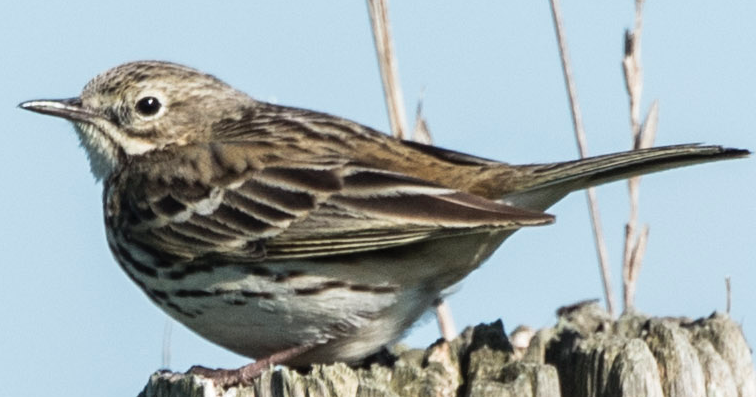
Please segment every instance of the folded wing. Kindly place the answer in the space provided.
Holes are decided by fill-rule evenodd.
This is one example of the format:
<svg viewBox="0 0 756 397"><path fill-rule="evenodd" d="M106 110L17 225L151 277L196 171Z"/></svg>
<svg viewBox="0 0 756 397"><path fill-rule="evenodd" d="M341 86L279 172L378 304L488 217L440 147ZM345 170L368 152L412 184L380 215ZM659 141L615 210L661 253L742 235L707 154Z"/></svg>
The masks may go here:
<svg viewBox="0 0 756 397"><path fill-rule="evenodd" d="M159 178L141 180L142 188L130 190L144 194L138 197L125 191L123 207L131 210L127 217L132 236L143 245L153 246L156 252L166 253L190 262L209 255L215 260L252 261L315 257L375 250L460 234L477 233L485 230L508 229L552 223L553 216L536 211L524 210L397 173L373 168L351 162L298 162L291 159L250 166L225 167L230 171L209 179L191 178L166 181ZM213 161L223 161L216 152Z"/></svg>

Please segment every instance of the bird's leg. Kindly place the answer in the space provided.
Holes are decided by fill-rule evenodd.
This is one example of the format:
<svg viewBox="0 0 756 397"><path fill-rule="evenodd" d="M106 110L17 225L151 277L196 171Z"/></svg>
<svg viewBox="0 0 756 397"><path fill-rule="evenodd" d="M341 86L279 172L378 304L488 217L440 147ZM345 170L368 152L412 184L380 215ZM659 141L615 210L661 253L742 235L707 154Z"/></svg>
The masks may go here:
<svg viewBox="0 0 756 397"><path fill-rule="evenodd" d="M198 375L213 380L216 385L224 388L237 385L251 385L253 380L272 365L277 365L285 362L292 358L296 357L309 350L312 349L313 345L302 345L293 347L286 349L254 362L236 369L212 369L197 365L190 368L186 374Z"/></svg>

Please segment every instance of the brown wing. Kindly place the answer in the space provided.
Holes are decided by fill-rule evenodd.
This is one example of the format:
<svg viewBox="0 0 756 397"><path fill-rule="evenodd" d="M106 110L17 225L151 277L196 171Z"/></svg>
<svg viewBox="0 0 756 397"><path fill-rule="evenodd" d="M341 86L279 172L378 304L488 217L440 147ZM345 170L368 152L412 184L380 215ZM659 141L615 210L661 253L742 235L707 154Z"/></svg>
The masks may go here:
<svg viewBox="0 0 756 397"><path fill-rule="evenodd" d="M314 157L280 153L275 156L262 156L270 149L248 142L239 143L228 142L202 147L184 148L185 153L162 166L178 170L170 180L152 164L149 172L139 172L135 166L123 195L124 223L134 238L157 251L190 261L210 254L214 260L242 261L323 256L386 248L454 234L478 232L485 229L510 229L553 222L553 217L543 213L519 209L393 172L362 166L353 161L335 161L328 156ZM305 161L300 158L317 159Z"/></svg>
<svg viewBox="0 0 756 397"><path fill-rule="evenodd" d="M342 169L342 188L331 195L305 217L291 225L286 231L267 242L268 257L276 259L283 258L320 256L371 250L390 247L457 234L475 233L485 229L514 229L519 227L549 223L554 219L549 215L515 208L395 173L355 166Z"/></svg>

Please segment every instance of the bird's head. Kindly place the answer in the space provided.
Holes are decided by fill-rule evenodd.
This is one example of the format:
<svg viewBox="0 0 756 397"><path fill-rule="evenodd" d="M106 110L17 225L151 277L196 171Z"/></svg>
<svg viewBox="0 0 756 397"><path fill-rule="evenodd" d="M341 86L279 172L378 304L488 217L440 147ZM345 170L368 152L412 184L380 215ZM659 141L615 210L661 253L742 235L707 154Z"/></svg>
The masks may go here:
<svg viewBox="0 0 756 397"><path fill-rule="evenodd" d="M138 156L173 145L183 145L210 140L213 123L227 119L239 119L254 101L249 97L212 76L178 64L154 61L141 61L120 65L99 75L86 84L79 97L56 100L34 100L21 103L20 108L67 119L73 123L89 158L92 172L98 180L105 179L130 156Z"/></svg>

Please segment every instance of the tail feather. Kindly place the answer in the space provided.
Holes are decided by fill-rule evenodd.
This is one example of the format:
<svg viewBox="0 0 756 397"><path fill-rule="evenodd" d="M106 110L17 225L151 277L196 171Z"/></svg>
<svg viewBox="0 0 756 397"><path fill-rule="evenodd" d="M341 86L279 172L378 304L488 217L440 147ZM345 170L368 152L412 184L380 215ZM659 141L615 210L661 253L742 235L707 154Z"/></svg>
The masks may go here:
<svg viewBox="0 0 756 397"><path fill-rule="evenodd" d="M524 208L540 210L544 210L571 192L610 182L660 171L701 163L745 157L751 153L747 150L714 146L702 146L698 144L687 144L636 150L547 165L524 165L521 181L510 184L514 188L502 196L501 201Z"/></svg>

